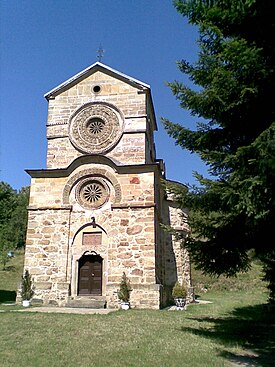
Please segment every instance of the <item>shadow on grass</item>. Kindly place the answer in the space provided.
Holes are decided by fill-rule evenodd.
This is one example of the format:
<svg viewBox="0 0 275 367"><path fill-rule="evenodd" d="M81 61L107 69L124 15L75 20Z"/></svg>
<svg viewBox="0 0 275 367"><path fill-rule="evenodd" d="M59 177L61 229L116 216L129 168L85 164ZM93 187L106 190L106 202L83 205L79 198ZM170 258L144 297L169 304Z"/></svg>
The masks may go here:
<svg viewBox="0 0 275 367"><path fill-rule="evenodd" d="M222 318L214 318L208 317L190 318L203 324L197 328L189 327L183 327L182 330L198 335L216 340L225 346L236 346L241 347L248 352L239 355L225 351L221 352L221 355L237 365L244 366L253 366L270 367L275 365L275 321L274 308L270 309L265 304L234 309L229 315Z"/></svg>
<svg viewBox="0 0 275 367"><path fill-rule="evenodd" d="M6 266L4 270L6 271L10 271L14 272L16 270L15 266Z"/></svg>
<svg viewBox="0 0 275 367"><path fill-rule="evenodd" d="M16 291L0 290L0 303L10 302L14 302L16 299Z"/></svg>

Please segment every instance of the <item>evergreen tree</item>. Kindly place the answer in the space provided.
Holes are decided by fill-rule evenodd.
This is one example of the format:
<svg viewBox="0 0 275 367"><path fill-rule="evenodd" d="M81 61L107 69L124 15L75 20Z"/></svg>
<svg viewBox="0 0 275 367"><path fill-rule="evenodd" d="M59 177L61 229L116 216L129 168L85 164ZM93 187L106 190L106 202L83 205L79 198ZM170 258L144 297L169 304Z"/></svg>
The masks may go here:
<svg viewBox="0 0 275 367"><path fill-rule="evenodd" d="M273 228L275 224L275 201L274 197L275 167L275 111L274 98L275 76L275 19L272 12L273 4L272 0L179 0L174 2L176 8L180 13L188 18L190 23L199 28L199 50L198 60L192 64L185 60L178 62L179 67L199 89L193 89L177 81L168 84L182 107L190 111L191 115L199 117L196 128L192 130L163 118L163 123L169 135L174 138L177 144L193 153L197 153L208 166L212 179L202 177L199 173L194 173L199 185L190 187L187 192L180 192L176 187L170 187L177 195L182 206L190 208L190 224L192 232L185 240L185 244L198 268L213 275L223 274L230 276L249 268L251 250L264 262L265 277L269 282L270 300L274 302L275 292L275 256Z"/></svg>

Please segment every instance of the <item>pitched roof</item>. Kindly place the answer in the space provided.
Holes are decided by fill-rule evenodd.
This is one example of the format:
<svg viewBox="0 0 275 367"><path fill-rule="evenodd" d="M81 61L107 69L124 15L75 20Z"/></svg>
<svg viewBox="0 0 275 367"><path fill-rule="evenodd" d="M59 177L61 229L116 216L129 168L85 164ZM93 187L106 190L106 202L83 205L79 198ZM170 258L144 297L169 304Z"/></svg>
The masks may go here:
<svg viewBox="0 0 275 367"><path fill-rule="evenodd" d="M45 94L44 96L48 101L52 97L54 97L63 91L69 88L93 73L97 71L102 71L117 78L126 82L142 90L146 89L150 90L150 85L144 83L134 78L120 72L100 62L96 62L77 74L67 80Z"/></svg>

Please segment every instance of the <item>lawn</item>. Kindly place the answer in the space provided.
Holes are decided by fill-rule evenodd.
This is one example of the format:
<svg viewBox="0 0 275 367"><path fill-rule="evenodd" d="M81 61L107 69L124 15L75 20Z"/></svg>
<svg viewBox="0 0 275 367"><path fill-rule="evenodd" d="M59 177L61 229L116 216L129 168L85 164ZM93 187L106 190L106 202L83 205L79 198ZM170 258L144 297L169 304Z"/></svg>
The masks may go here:
<svg viewBox="0 0 275 367"><path fill-rule="evenodd" d="M14 302L16 298L16 291L20 283L23 270L24 252L22 251L17 251L14 258L11 258L4 268L7 270L3 270L2 264L0 264L0 304L4 302Z"/></svg>
<svg viewBox="0 0 275 367"><path fill-rule="evenodd" d="M0 331L0 367L22 366L35 367L80 367L116 367L120 366L135 367L157 367L204 366L210 367L257 366L274 366L274 315L264 306L267 296L259 279L260 267L255 265L250 273L227 282L224 278L215 283L195 271L194 280L200 294L200 299L208 300L213 303L189 305L186 311L166 311L138 310L120 311L104 315L49 314L21 312L19 306L0 305L1 326ZM14 274L14 278L18 277L17 270L8 272ZM2 284L3 272L0 272L0 284ZM10 282L10 287L18 281ZM20 262L18 257L14 262ZM208 289L205 294L206 284Z"/></svg>

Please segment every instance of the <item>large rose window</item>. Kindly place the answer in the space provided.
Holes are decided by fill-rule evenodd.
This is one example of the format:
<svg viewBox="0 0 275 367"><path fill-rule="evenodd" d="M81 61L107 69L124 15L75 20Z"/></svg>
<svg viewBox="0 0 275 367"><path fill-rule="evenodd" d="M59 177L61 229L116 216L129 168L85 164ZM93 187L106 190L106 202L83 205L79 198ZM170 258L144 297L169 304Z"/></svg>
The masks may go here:
<svg viewBox="0 0 275 367"><path fill-rule="evenodd" d="M121 136L123 129L123 120L120 113L114 108L112 108L108 105L101 103L93 103L83 107L78 113L76 113L70 121L69 128L69 136L72 143L76 148L86 153L104 153L116 144Z"/></svg>

